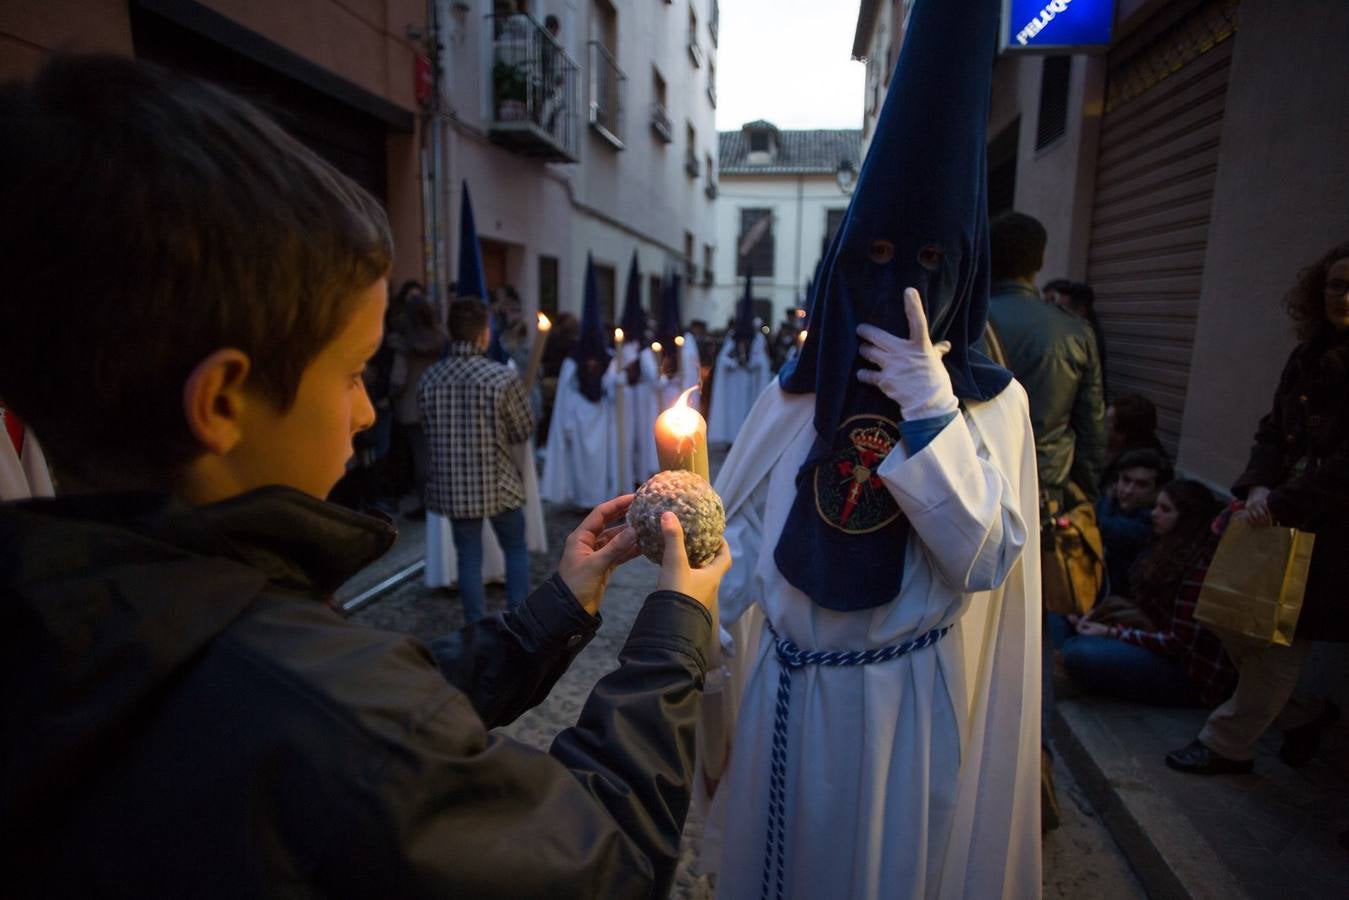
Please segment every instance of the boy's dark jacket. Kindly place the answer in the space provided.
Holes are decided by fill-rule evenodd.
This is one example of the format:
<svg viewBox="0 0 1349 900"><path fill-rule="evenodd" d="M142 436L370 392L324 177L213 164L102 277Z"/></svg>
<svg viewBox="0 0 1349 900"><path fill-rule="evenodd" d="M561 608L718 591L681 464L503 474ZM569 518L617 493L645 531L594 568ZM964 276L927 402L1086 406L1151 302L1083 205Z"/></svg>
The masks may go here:
<svg viewBox="0 0 1349 900"><path fill-rule="evenodd" d="M432 644L347 623L322 602L331 590L390 546L392 528L286 489L271 488L195 510L147 494L63 499L0 507L0 627L3 631L4 756L0 787L0 862L7 895L243 896L286 895L664 897L672 880L693 768L693 737L711 624L706 610L682 594L656 593L643 606L620 657L622 666L599 682L574 727L560 734L547 755L487 732L540 702L598 626L554 576L515 613L486 620Z"/></svg>

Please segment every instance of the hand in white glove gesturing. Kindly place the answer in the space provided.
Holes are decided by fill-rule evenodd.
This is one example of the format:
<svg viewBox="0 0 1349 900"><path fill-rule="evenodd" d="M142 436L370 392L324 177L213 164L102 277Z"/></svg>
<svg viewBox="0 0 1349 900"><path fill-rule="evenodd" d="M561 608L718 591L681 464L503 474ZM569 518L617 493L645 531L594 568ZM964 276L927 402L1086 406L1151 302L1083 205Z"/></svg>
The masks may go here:
<svg viewBox="0 0 1349 900"><path fill-rule="evenodd" d="M876 365L879 369L860 369L857 374L858 380L876 387L898 404L905 420L912 421L934 417L954 412L959 408L942 358L951 349L948 341L942 341L934 345L929 336L925 313L917 289L907 288L903 295L910 337L904 339L869 324L858 325L857 332L862 341L858 351L864 359Z"/></svg>

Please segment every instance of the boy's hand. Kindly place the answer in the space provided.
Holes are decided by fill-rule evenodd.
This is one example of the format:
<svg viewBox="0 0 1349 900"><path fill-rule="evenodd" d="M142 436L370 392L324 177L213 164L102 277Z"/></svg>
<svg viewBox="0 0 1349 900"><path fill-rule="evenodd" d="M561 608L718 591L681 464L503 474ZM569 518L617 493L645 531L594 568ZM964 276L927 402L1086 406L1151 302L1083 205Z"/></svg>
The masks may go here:
<svg viewBox="0 0 1349 900"><path fill-rule="evenodd" d="M558 567L558 574L587 612L594 615L598 612L608 577L617 566L634 558L639 552L635 532L626 523L617 529L606 531L604 523L625 516L634 494L627 494L598 505L567 538Z"/></svg>
<svg viewBox="0 0 1349 900"><path fill-rule="evenodd" d="M683 529L675 513L667 511L661 514L661 527L664 539L663 561L656 589L677 591L691 597L706 607L713 614L714 622L717 616L716 603L719 584L732 563L730 550L724 538L716 555L701 568L691 568L686 555Z"/></svg>

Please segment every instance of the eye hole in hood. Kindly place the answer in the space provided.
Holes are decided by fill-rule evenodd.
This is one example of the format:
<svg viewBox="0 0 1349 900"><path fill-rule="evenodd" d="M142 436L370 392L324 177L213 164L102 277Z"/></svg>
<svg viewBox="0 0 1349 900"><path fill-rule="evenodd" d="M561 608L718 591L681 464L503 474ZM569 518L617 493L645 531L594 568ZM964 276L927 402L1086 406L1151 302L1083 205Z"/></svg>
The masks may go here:
<svg viewBox="0 0 1349 900"><path fill-rule="evenodd" d="M939 245L929 244L922 247L917 254L917 261L924 269L934 272L940 270L946 253Z"/></svg>
<svg viewBox="0 0 1349 900"><path fill-rule="evenodd" d="M868 250L869 258L875 263L882 265L889 263L894 257L895 253L895 249L894 245L891 241L883 239L875 239L870 244Z"/></svg>

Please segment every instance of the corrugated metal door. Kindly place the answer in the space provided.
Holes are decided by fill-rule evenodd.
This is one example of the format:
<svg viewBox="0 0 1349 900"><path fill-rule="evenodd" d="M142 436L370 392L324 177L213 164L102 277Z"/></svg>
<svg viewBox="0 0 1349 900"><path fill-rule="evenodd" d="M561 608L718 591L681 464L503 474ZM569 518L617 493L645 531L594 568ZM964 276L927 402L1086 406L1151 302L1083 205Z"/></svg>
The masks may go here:
<svg viewBox="0 0 1349 900"><path fill-rule="evenodd" d="M1107 341L1107 396L1136 391L1152 399L1158 408L1160 436L1174 455L1178 443L1197 317L1203 266L1220 146L1220 138L1238 0L1210 0L1167 8L1165 22L1149 22L1111 51L1108 63L1105 112L1102 123L1087 277L1097 294L1096 308Z"/></svg>

